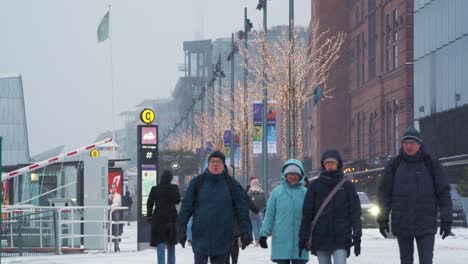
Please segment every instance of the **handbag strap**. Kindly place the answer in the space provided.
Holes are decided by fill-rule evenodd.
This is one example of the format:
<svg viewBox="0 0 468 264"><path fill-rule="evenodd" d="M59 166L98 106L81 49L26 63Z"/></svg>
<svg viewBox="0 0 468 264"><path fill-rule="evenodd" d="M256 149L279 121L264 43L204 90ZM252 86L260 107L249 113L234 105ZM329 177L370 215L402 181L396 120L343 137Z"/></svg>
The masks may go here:
<svg viewBox="0 0 468 264"><path fill-rule="evenodd" d="M328 195L324 201L321 205L316 214L311 224L310 231L309 241L311 240L312 234L313 231L320 215L324 209L331 200L338 190L347 180L347 178L345 177L343 177L340 182L336 185Z"/></svg>

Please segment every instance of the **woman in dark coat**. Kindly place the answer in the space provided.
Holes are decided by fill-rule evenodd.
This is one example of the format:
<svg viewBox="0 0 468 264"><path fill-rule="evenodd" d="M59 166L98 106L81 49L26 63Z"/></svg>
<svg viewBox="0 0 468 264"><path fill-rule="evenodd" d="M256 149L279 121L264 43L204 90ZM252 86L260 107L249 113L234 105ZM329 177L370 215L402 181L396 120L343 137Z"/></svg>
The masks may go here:
<svg viewBox="0 0 468 264"><path fill-rule="evenodd" d="M351 181L347 181L342 185L322 212L318 220L311 235L310 231L311 224L316 213L328 195L343 178L344 176L342 169L343 162L337 150L327 150L323 155L321 160L322 168L321 174L317 179L310 182L305 198L304 202L299 244L301 249L305 247L310 235L312 236L311 253L317 256L319 264L326 263L331 263L331 257L333 256L333 263L346 263L346 259L350 254L350 247L354 245L354 252L357 257L360 253L360 247L362 231L361 220L361 208L359 198L355 188Z"/></svg>
<svg viewBox="0 0 468 264"><path fill-rule="evenodd" d="M166 245L168 250L167 263L170 264L175 264L175 245L177 244L176 235L176 225L177 213L176 206L180 201L180 196L178 186L171 183L173 176L172 172L169 170L165 170L161 176L159 185L152 187L147 202L147 211L148 221L151 225L151 237L150 246L157 247L158 264L165 263L165 251Z"/></svg>

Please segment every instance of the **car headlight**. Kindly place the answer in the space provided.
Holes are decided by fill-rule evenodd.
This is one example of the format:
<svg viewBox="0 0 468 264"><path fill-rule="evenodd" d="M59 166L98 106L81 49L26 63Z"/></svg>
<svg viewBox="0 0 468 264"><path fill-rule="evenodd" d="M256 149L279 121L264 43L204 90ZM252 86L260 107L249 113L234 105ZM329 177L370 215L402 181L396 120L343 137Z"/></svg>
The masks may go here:
<svg viewBox="0 0 468 264"><path fill-rule="evenodd" d="M374 205L368 210L371 215L376 216L380 213L380 208L378 206Z"/></svg>

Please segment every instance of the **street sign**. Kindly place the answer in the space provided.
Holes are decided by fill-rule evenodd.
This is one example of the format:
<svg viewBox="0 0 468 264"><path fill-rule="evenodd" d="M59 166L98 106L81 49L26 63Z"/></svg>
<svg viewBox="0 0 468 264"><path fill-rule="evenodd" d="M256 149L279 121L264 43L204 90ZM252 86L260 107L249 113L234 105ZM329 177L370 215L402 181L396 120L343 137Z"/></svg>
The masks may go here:
<svg viewBox="0 0 468 264"><path fill-rule="evenodd" d="M171 168L174 170L176 170L180 168L180 166L178 162L172 162L171 164Z"/></svg>
<svg viewBox="0 0 468 264"><path fill-rule="evenodd" d="M100 154L98 150L96 149L94 149L90 152L90 156L93 157L99 157Z"/></svg>
<svg viewBox="0 0 468 264"><path fill-rule="evenodd" d="M148 108L144 108L140 115L140 117L141 121L146 124L148 125L152 123L153 122L155 118L155 114L154 111Z"/></svg>

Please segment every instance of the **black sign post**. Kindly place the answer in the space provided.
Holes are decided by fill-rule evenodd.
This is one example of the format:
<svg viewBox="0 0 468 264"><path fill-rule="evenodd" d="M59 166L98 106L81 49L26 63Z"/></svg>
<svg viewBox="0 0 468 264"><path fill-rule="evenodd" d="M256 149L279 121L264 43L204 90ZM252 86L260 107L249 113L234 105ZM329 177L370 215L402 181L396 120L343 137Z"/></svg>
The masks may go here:
<svg viewBox="0 0 468 264"><path fill-rule="evenodd" d="M137 125L137 153L138 159L137 163L138 169L138 213L137 220L138 224L137 229L137 249L140 250L146 249L149 247L151 228L147 221L147 210L146 205L149 194L152 187L157 184L158 168L158 154L159 150L158 145L158 126L152 125L151 124L154 119L154 113L148 109L144 109L141 114L141 119L148 125ZM153 118L148 118L149 116Z"/></svg>

